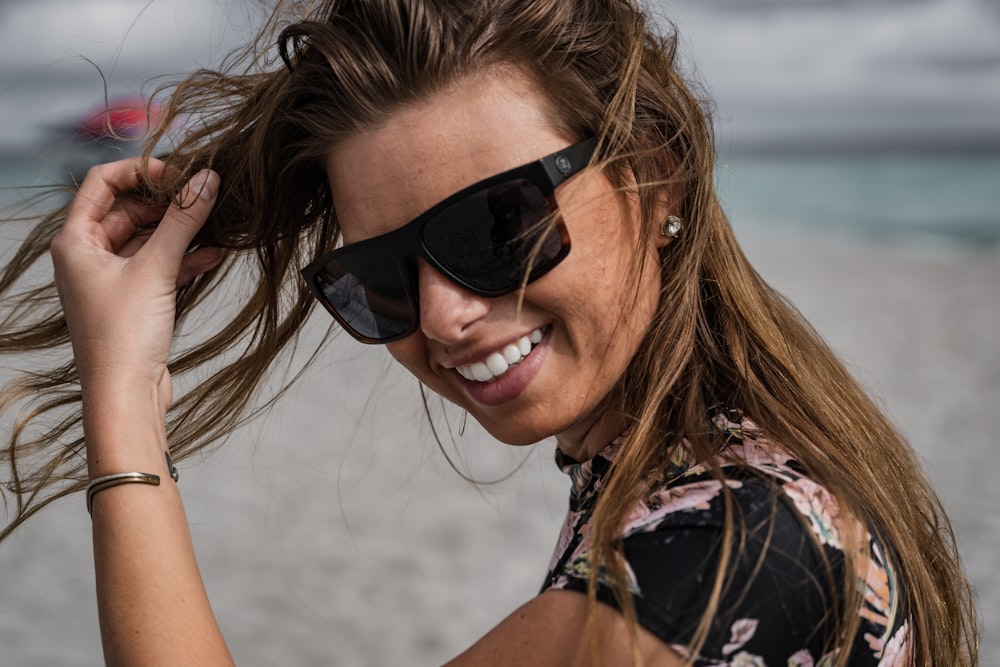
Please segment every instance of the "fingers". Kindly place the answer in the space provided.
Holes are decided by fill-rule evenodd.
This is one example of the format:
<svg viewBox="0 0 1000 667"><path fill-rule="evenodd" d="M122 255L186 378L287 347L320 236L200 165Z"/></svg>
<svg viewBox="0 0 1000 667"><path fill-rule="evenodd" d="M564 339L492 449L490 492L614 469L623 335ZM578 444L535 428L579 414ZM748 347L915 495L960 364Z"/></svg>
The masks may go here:
<svg viewBox="0 0 1000 667"><path fill-rule="evenodd" d="M165 215L163 209L150 206L139 198L129 195L143 184L142 161L135 158L96 166L89 170L72 204L61 233L74 238L83 238L115 253L142 228L150 226L169 216L165 244L172 249L180 241L186 239L185 248L206 219L218 189L219 176L207 169L196 174L178 197L179 202L170 208ZM148 178L154 182L162 178L168 168L162 161L150 158L148 162ZM175 250L170 259L180 261Z"/></svg>
<svg viewBox="0 0 1000 667"><path fill-rule="evenodd" d="M219 264L223 258L224 254L223 249L212 247L203 247L186 254L183 258L176 282L176 287L179 288L195 277L213 268Z"/></svg>
<svg viewBox="0 0 1000 667"><path fill-rule="evenodd" d="M52 245L54 259L62 257L78 264L82 262L108 262L107 255L79 254L83 248L95 248L123 259L142 259L138 264L178 287L221 262L222 251L212 248L202 248L193 252L187 252L195 236L207 219L212 209L219 188L219 175L209 170L203 170L193 177L178 196L176 201L165 209L148 205L136 193L143 180L140 159L130 159L98 166L89 171L71 207L65 223ZM154 182L162 178L167 168L163 162L151 158L147 177Z"/></svg>
<svg viewBox="0 0 1000 667"><path fill-rule="evenodd" d="M166 206L154 206L137 198L124 195L119 198L110 211L100 223L107 236L111 251L124 256L130 255L122 250L127 244L138 236L151 233L153 228L163 216L166 210Z"/></svg>
<svg viewBox="0 0 1000 667"><path fill-rule="evenodd" d="M103 221L115 207L119 196L136 189L140 185L141 163L140 159L130 159L96 166L89 170L71 206L64 229L68 234L91 232L90 225ZM151 178L159 179L165 171L165 163L151 158L148 162L148 170Z"/></svg>
<svg viewBox="0 0 1000 667"><path fill-rule="evenodd" d="M179 196L179 201L170 206L149 240L140 251L174 266L180 266L193 239L207 219L215 202L219 184L219 175L210 170L202 170L192 178Z"/></svg>

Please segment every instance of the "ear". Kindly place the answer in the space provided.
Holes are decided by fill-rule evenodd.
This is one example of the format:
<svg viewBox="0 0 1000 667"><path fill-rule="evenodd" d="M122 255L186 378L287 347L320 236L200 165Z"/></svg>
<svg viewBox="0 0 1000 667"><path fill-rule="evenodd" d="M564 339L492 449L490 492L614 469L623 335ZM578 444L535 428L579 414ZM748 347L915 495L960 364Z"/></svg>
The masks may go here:
<svg viewBox="0 0 1000 667"><path fill-rule="evenodd" d="M657 251L661 250L673 242L677 235L676 223L680 220L676 217L676 212L680 199L677 186L668 186L657 193L650 229L650 241Z"/></svg>
<svg viewBox="0 0 1000 667"><path fill-rule="evenodd" d="M673 241L676 235L664 233L669 225L668 220L676 209L680 200L679 185L673 184L660 187L655 196L655 201L651 217L645 227L649 249L654 255ZM638 184L634 172L627 167L623 170L622 189L625 197L626 205L632 208L635 215L641 210Z"/></svg>

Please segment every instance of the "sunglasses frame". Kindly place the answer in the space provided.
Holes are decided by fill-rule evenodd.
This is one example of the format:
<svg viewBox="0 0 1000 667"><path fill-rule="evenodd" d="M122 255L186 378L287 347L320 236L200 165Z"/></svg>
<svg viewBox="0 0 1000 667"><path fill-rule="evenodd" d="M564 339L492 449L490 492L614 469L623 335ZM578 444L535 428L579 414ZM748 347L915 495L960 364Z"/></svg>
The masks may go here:
<svg viewBox="0 0 1000 667"><path fill-rule="evenodd" d="M528 163L476 182L449 196L401 227L387 233L334 249L311 262L300 271L314 296L347 332L364 344L385 344L400 340L414 333L419 327L419 296L412 291L416 280L404 281L403 286L418 312L412 323L405 331L390 337L382 338L367 337L355 330L330 304L317 278L325 265L342 254L356 252L372 246L391 253L403 275L412 277L412 260L417 257L422 258L453 283L479 296L496 298L520 289L521 283L509 289L487 290L475 287L456 275L429 252L423 240L423 229L443 211L476 192L510 181L525 180L536 186L545 199L552 214L558 211L554 195L555 189L589 164L597 146L597 139L592 137ZM541 271L532 275L530 282L541 277L561 262L570 251L570 239L562 219L558 217L553 222L561 237L561 250Z"/></svg>

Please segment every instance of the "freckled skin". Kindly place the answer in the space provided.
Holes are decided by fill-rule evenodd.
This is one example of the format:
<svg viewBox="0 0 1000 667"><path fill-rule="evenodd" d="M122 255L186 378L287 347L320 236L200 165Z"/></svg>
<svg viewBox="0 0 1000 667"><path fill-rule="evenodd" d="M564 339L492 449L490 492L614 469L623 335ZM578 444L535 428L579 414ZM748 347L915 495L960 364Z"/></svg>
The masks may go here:
<svg viewBox="0 0 1000 667"><path fill-rule="evenodd" d="M652 320L659 289L657 251L664 241L660 236L647 240L647 270L637 275L635 249L640 229L636 199L619 192L603 173L587 169L559 187L555 194L573 246L561 264L526 288L521 304L517 293L497 298L483 298L458 287L420 260L419 272L421 331L388 346L392 356L431 389L469 411L492 435L509 444L527 444L555 435L562 451L581 459L599 450L626 425L620 417L603 414L600 404L622 374ZM387 123L351 137L331 151L327 165L332 192L346 244L395 230L450 194L479 180L539 158L584 138L562 136L551 121L544 99L528 79L516 71L506 70L473 77L397 113ZM528 358L537 354L539 363L526 365L521 374L530 377L516 397L493 406L473 400L453 366L473 351L487 353L539 327L551 327L549 335Z"/></svg>

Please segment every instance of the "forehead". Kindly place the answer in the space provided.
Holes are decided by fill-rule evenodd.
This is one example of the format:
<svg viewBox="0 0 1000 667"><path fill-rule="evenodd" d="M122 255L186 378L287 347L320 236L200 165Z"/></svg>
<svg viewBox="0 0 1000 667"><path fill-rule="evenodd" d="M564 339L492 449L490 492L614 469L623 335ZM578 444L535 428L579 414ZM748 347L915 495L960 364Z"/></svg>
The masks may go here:
<svg viewBox="0 0 1000 667"><path fill-rule="evenodd" d="M347 243L392 231L458 190L490 176L534 160L562 148L572 140L554 128L546 99L526 77L513 69L466 78L420 102L402 108L385 123L356 134L337 145L328 156L327 170L337 214Z"/></svg>

